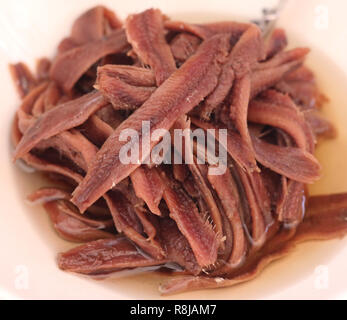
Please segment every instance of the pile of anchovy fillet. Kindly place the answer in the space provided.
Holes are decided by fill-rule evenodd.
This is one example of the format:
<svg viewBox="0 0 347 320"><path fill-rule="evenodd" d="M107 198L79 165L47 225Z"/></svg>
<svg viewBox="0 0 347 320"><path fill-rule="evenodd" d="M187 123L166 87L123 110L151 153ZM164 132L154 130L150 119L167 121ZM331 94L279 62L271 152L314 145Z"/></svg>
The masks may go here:
<svg viewBox="0 0 347 320"><path fill-rule="evenodd" d="M107 8L98 5L77 19L69 36L62 41L53 60L40 59L34 76L23 63L11 65L10 70L23 101L16 114L11 137L15 147L14 158L45 174L56 187L42 188L28 197L31 202L43 204L57 233L64 239L84 244L58 256L58 264L62 270L92 276L106 276L122 270L151 267L171 269L171 277L159 288L163 294L208 288L225 287L253 279L272 261L286 255L297 243L309 240L341 237L347 233L347 194L309 197L305 186L319 179L321 168L313 154L318 138L332 138L336 135L333 126L318 114L326 99L318 90L313 73L304 64L308 48L286 50L287 42L285 32L278 28L265 40L256 25L229 21L205 24L192 24L170 20L158 10L152 9L128 17L124 24ZM119 139L124 128L141 132L142 121L151 121L151 133L158 129L227 129L228 170L222 175L210 175L211 164L197 164L197 143L191 144L191 164L125 164L120 161L120 151L126 143ZM141 150L140 159L146 159L157 142L151 142L150 150ZM147 137L140 135L139 144Z"/></svg>

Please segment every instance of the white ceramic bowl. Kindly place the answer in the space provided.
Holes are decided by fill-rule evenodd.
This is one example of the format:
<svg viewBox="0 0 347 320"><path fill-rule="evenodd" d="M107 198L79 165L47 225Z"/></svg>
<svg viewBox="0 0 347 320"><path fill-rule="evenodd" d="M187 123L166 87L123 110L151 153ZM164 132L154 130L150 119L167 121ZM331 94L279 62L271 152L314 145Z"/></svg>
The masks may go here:
<svg viewBox="0 0 347 320"><path fill-rule="evenodd" d="M51 227L48 218L41 208L27 206L25 196L39 185L38 181L30 175L19 171L12 163L10 157L10 125L19 102L8 72L7 64L21 60L33 66L37 58L54 54L58 41L68 34L73 20L86 9L101 3L115 10L124 19L127 14L140 11L149 7L157 7L170 16L194 22L201 22L239 17L243 19L258 18L262 7L272 5L278 1L246 0L242 1L220 0L213 1L205 0L135 0L119 1L75 0L68 2L53 0L10 1L0 0L0 102L1 108L0 129L1 135L0 226L1 269L0 276L0 298L31 299L156 299L160 298L157 288L164 276L150 274L125 276L102 281L96 281L62 272L56 266L56 254L73 246L59 239ZM346 16L347 3L340 1L290 0L278 24L286 28L293 45L309 46L313 50L308 62L316 72L321 86L331 100L324 110L327 117L333 120L339 131L339 139L323 143L318 149L317 155L324 168L322 180L311 188L313 194L347 191L347 125L347 110L345 105L347 63ZM256 280L231 288L182 294L172 298L181 299L347 299L347 293L347 239L324 242L308 243L300 246L288 257L271 265Z"/></svg>

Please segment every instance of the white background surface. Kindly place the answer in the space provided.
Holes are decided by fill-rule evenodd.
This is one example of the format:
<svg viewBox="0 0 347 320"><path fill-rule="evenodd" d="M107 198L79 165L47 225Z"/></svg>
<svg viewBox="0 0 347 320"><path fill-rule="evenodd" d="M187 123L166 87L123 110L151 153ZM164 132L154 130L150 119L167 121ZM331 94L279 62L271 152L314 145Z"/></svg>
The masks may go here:
<svg viewBox="0 0 347 320"><path fill-rule="evenodd" d="M171 17L184 19L195 22L229 19L236 16L244 19L259 18L261 6L272 4L277 1L242 0L204 0L174 0L170 1L156 0L99 1L87 0L72 0L68 2L59 0L18 0L14 1L0 0L0 137L1 141L0 219L0 298L35 299L156 299L160 297L156 288L163 277L150 275L134 276L103 281L95 281L62 272L56 266L55 258L57 253L72 246L56 237L43 210L27 206L24 201L25 195L36 188L38 182L30 175L22 173L11 163L9 138L10 124L19 101L10 79L6 64L20 60L33 66L37 58L44 56L53 57L58 41L68 34L73 20L86 9L101 3L116 11L122 19L128 14L140 11L149 7L158 7ZM347 191L347 128L346 124L347 116L345 95L347 86L347 21L345 16L347 5L346 1L290 0L279 23L287 29L292 43L312 47L313 51L309 63L316 72L322 87L332 100L325 110L326 115L336 123L340 134L336 141L324 143L318 150L317 155L324 167L322 181L311 188L314 193L323 193ZM189 293L172 297L182 299L347 299L347 239L301 245L293 254L267 268L257 280L233 288ZM321 270L328 273L327 288L318 288ZM327 11L328 25L324 18Z"/></svg>

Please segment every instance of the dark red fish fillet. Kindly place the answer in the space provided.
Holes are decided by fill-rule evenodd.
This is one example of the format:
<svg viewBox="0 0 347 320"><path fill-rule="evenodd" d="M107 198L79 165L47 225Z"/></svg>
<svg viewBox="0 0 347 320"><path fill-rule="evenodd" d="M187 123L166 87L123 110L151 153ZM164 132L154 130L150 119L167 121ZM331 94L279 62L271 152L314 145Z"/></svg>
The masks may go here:
<svg viewBox="0 0 347 320"><path fill-rule="evenodd" d="M341 193L339 194L335 194L319 196L315 196L308 199L306 209L306 215L303 223L298 227L295 240L299 242L310 240L328 240L345 236L347 225L347 211L346 207L347 201L347 193Z"/></svg>
<svg viewBox="0 0 347 320"><path fill-rule="evenodd" d="M68 158L78 166L85 170L89 167L87 161L94 157L98 149L86 138L77 130L73 130L65 131L59 134L48 139L44 140L37 145L35 149L43 150L51 148L56 149L62 155Z"/></svg>
<svg viewBox="0 0 347 320"><path fill-rule="evenodd" d="M70 193L67 192L61 189L55 188L42 188L38 190L28 196L27 195L27 199L30 203L35 204L41 204L57 200L70 200L71 197Z"/></svg>
<svg viewBox="0 0 347 320"><path fill-rule="evenodd" d="M94 115L86 121L81 127L82 132L88 139L90 141L98 147L100 148L111 134L112 134L113 130L113 128L108 124L95 115Z"/></svg>
<svg viewBox="0 0 347 320"><path fill-rule="evenodd" d="M308 202L306 204L307 210L306 217L310 217L314 215L318 215L337 210L339 211L347 207L347 197L346 193L338 193L336 194L322 195L310 197Z"/></svg>
<svg viewBox="0 0 347 320"><path fill-rule="evenodd" d="M198 262L201 267L207 267L214 264L217 259L217 254L220 240L213 230L211 225L200 216L197 208L192 200L186 194L182 189L174 189L167 185L163 195L169 209L171 218L176 221L178 228L187 239L191 247Z"/></svg>
<svg viewBox="0 0 347 320"><path fill-rule="evenodd" d="M108 72L105 72L105 69L99 67L97 81L95 86L112 104L115 110L135 110L141 106L144 102L148 100L155 90L155 87L134 86L123 81L119 78L114 76Z"/></svg>
<svg viewBox="0 0 347 320"><path fill-rule="evenodd" d="M268 89L276 85L280 81L289 73L297 69L302 66L303 60L297 60L299 61L294 61L275 67L267 69L261 69L256 71L252 73L251 78L251 98L253 98L263 91Z"/></svg>
<svg viewBox="0 0 347 320"><path fill-rule="evenodd" d="M232 68L230 61L227 61L224 65L218 81L217 87L215 89L211 94L204 102L202 106L198 112L199 117L205 120L210 120L211 115L215 110L217 108L225 101L234 83L235 78L235 74Z"/></svg>
<svg viewBox="0 0 347 320"><path fill-rule="evenodd" d="M124 30L120 29L115 31L106 37L68 50L57 56L50 70L50 77L58 83L63 88L65 92L70 92L73 87L83 74L95 63L100 59L108 55L123 52L129 47Z"/></svg>
<svg viewBox="0 0 347 320"><path fill-rule="evenodd" d="M171 41L170 45L172 53L176 61L183 63L195 53L201 43L201 39L193 35L185 33L180 33Z"/></svg>
<svg viewBox="0 0 347 320"><path fill-rule="evenodd" d="M179 164L173 164L173 175L175 179L183 183L184 182L185 182L189 175L189 171L187 167L187 166Z"/></svg>
<svg viewBox="0 0 347 320"><path fill-rule="evenodd" d="M51 220L54 228L61 237L66 240L74 242L87 242L94 241L102 239L112 239L116 236L114 234L104 231L97 227L93 227L83 221L82 220L68 214L60 209L57 201L51 201L53 202L48 202L43 205Z"/></svg>
<svg viewBox="0 0 347 320"><path fill-rule="evenodd" d="M26 113L27 114L31 114L34 106L36 102L39 98L45 91L49 85L48 82L44 82L32 89L23 99L20 107L18 111L16 112L22 111Z"/></svg>
<svg viewBox="0 0 347 320"><path fill-rule="evenodd" d="M54 201L54 206L58 211L84 223L84 224L96 229L100 230L107 229L112 229L114 225L112 218L105 220L97 220L89 217L85 215L81 215L78 211L69 201L70 200L58 200ZM49 202L45 202L47 203L51 202L50 200Z"/></svg>
<svg viewBox="0 0 347 320"><path fill-rule="evenodd" d="M242 35L239 40L232 49L229 58L231 62L237 78L241 78L247 73L248 73L252 66L265 58L265 54L262 36L261 30L256 25L251 25Z"/></svg>
<svg viewBox="0 0 347 320"><path fill-rule="evenodd" d="M71 32L71 37L75 43L79 45L101 39L108 32L107 28L112 29L110 30L120 28L122 24L113 12L105 7L101 6L97 6L89 10L77 19L73 25Z"/></svg>
<svg viewBox="0 0 347 320"><path fill-rule="evenodd" d="M233 121L243 140L245 144L249 145L250 150L254 154L248 129L247 117L250 97L251 87L251 80L248 74L241 78L236 80L234 84L231 100L230 113L230 117Z"/></svg>
<svg viewBox="0 0 347 320"><path fill-rule="evenodd" d="M53 173L61 175L79 183L82 179L81 175L67 167L60 165L54 164L47 161L29 153L20 158L29 166L35 169L40 171ZM11 139L14 146L18 145L22 137L22 134L19 129L18 122L18 116L16 116L12 126Z"/></svg>
<svg viewBox="0 0 347 320"><path fill-rule="evenodd" d="M231 37L231 43L235 44L240 37L251 25L246 23L232 22L229 21L212 23L202 24L191 24L179 21L175 21L167 20L165 23L165 28L175 31L180 32L187 32L195 35L205 40L217 34L224 34L228 33Z"/></svg>
<svg viewBox="0 0 347 320"><path fill-rule="evenodd" d="M21 63L16 63L18 64L12 64L9 66L11 75L16 86L18 92L21 98L24 98L31 90L37 86L37 81L29 69L25 64Z"/></svg>
<svg viewBox="0 0 347 320"><path fill-rule="evenodd" d="M247 208L247 214L251 221L248 223L246 223L247 216L245 216L246 211L243 214L243 220L245 224L248 235L252 241L252 246L257 248L262 247L266 239L266 234L268 226L267 216L265 216L261 206L259 204L257 196L257 190L254 190L250 174L241 170L237 170L242 187L242 191L241 196L245 202L244 206L248 207Z"/></svg>
<svg viewBox="0 0 347 320"><path fill-rule="evenodd" d="M249 181L255 195L256 200L264 218L267 227L273 223L273 221L270 203L270 199L268 191L266 188L264 179L260 171L255 171L251 173L247 173Z"/></svg>
<svg viewBox="0 0 347 320"><path fill-rule="evenodd" d="M58 86L55 82L50 82L44 94L44 112L46 112L50 110L59 104L60 99L62 98L62 94Z"/></svg>
<svg viewBox="0 0 347 320"><path fill-rule="evenodd" d="M222 270L218 270L218 272L225 272L230 269L235 268L242 264L245 257L247 253L247 248L248 248L246 236L244 232L243 222L242 222L239 211L241 210L240 205L239 199L236 187L235 187L229 170L227 170L225 174L220 176L213 175L209 175L208 178L212 186L216 191L219 198L222 204L226 215L230 223L232 230L233 243L232 250L231 254Z"/></svg>
<svg viewBox="0 0 347 320"><path fill-rule="evenodd" d="M117 230L125 235L130 239L137 245L145 252L155 258L159 259L164 257L165 253L159 244L154 243L149 241L142 235L143 229L142 225L136 214L135 209L129 201L119 192L113 192L108 195L104 195L105 200L106 200L112 214Z"/></svg>
<svg viewBox="0 0 347 320"><path fill-rule="evenodd" d="M196 275L201 272L201 268L197 262L193 252L186 238L182 234L179 230L176 223L171 219L165 218L160 220L160 229L161 241L166 251L167 256L167 260L178 264L190 273Z"/></svg>
<svg viewBox="0 0 347 320"><path fill-rule="evenodd" d="M157 260L149 257L140 252L128 239L123 236L119 236L115 239L99 240L76 248L64 253L60 254L58 258L58 265L63 270L84 274L95 275L109 274L115 272L126 269L131 269L139 267L144 267L162 265L167 262L164 260Z"/></svg>
<svg viewBox="0 0 347 320"><path fill-rule="evenodd" d="M292 108L287 108L283 105L278 105L272 104L258 100L253 100L250 104L248 116L248 121L272 126L283 130L289 134L295 141L298 147L311 152L314 150L314 140L312 137L312 131L306 122L303 115L299 111L298 109Z"/></svg>
<svg viewBox="0 0 347 320"><path fill-rule="evenodd" d="M305 183L312 183L320 178L320 174L321 166L312 154L304 150L298 148L277 146L266 142L254 136L253 135L252 140L255 151L257 161L261 163L262 165L271 169L272 170L293 180Z"/></svg>
<svg viewBox="0 0 347 320"><path fill-rule="evenodd" d="M274 87L281 92L287 94L289 94L292 98L302 109L307 110L311 110L320 107L325 98L320 92L315 82L299 81L294 80L294 81L283 80Z"/></svg>
<svg viewBox="0 0 347 320"><path fill-rule="evenodd" d="M307 48L297 48L287 51L281 52L276 55L271 59L264 62L258 64L254 66L254 70L261 70L274 68L288 63L290 62L303 60L302 59L311 51Z"/></svg>
<svg viewBox="0 0 347 320"><path fill-rule="evenodd" d="M156 76L157 85L160 86L176 69L176 64L169 46L166 41L164 34L164 27L163 22L164 18L159 9L149 9L142 13L129 16L126 21L125 26L127 37L135 52L144 64L151 66Z"/></svg>
<svg viewBox="0 0 347 320"><path fill-rule="evenodd" d="M31 111L33 116L36 117L40 116L44 111L44 107L45 107L44 103L44 99L45 91L35 102Z"/></svg>
<svg viewBox="0 0 347 320"><path fill-rule="evenodd" d="M304 219L305 211L305 200L306 202L305 193L305 187L303 183L291 180L287 183L287 191L278 220L282 222L287 223L289 226L294 227L298 225Z"/></svg>
<svg viewBox="0 0 347 320"><path fill-rule="evenodd" d="M145 166L141 166L130 175L133 186L135 192L138 197L144 200L151 212L155 214L160 216L161 214L159 207L160 202L163 196L164 188L162 181L158 173L155 169L151 169Z"/></svg>
<svg viewBox="0 0 347 320"><path fill-rule="evenodd" d="M184 134L184 143L186 147L184 151L184 159L188 166L200 195L204 200L208 209L208 215L212 220L216 233L221 235L223 232L222 218L218 207L211 192L207 177L208 171L208 167L203 165L198 165L198 161L194 156L193 147L191 141L191 122L184 117L182 117L175 123L175 129L177 128L183 130Z"/></svg>
<svg viewBox="0 0 347 320"><path fill-rule="evenodd" d="M228 152L231 157L237 162L240 167L251 172L257 169L257 166L251 150L248 145L243 142L240 136L235 132L227 128L227 145L222 145ZM198 127L207 130L214 130L217 132L218 129L223 129L224 127L220 125L216 124L212 124L198 119L194 117L195 118L191 118L192 123ZM223 140L219 140L219 143L223 144ZM216 135L216 139L219 139L219 135Z"/></svg>
<svg viewBox="0 0 347 320"><path fill-rule="evenodd" d="M283 50L288 44L288 42L286 34L284 30L279 28L280 29L275 29L270 36L265 42L265 46L266 58L267 60L270 59L277 54Z"/></svg>
<svg viewBox="0 0 347 320"><path fill-rule="evenodd" d="M127 84L134 86L147 87L156 87L156 81L155 76L153 70L133 66L121 65L105 65L98 68L98 76L106 75L109 77L116 78Z"/></svg>
<svg viewBox="0 0 347 320"><path fill-rule="evenodd" d="M66 130L76 127L86 121L89 117L91 115L99 109L107 104L101 93L93 92L82 97L62 105L47 112L41 115L26 132L16 149L14 157L16 159L21 158L33 148L42 140L47 139Z"/></svg>
<svg viewBox="0 0 347 320"><path fill-rule="evenodd" d="M158 229L158 220L145 208L141 206L137 206L135 210L138 217L143 227L144 231L148 237L148 240L154 242L158 235L157 227Z"/></svg>
<svg viewBox="0 0 347 320"><path fill-rule="evenodd" d="M38 81L44 81L48 79L49 77L49 73L51 66L51 60L50 60L47 58L42 58L38 60L36 67L36 74Z"/></svg>
<svg viewBox="0 0 347 320"><path fill-rule="evenodd" d="M235 121L236 127L247 143L251 146L249 135L247 129L247 112L251 87L249 71L255 63L264 58L264 51L260 28L253 25L247 29L233 48L223 68L219 83L216 89L205 103L202 110L202 118L207 119L209 118L211 112L220 104L224 101L233 85L231 99L230 116Z"/></svg>
<svg viewBox="0 0 347 320"><path fill-rule="evenodd" d="M116 111L110 104L105 107L98 110L95 114L98 118L109 126L113 129L117 128L124 120L125 118L125 114L120 111Z"/></svg>

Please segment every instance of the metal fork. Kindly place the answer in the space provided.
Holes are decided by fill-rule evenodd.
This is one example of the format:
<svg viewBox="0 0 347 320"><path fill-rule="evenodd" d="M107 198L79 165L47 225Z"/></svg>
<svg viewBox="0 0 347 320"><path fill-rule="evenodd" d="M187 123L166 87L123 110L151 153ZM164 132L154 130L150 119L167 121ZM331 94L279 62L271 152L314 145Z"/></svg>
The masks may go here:
<svg viewBox="0 0 347 320"><path fill-rule="evenodd" d="M262 11L262 17L259 19L252 20L252 22L258 25L263 32L265 38L266 37L267 37L275 27L276 24L281 12L285 6L288 0L279 0L277 7L269 8L263 8Z"/></svg>

